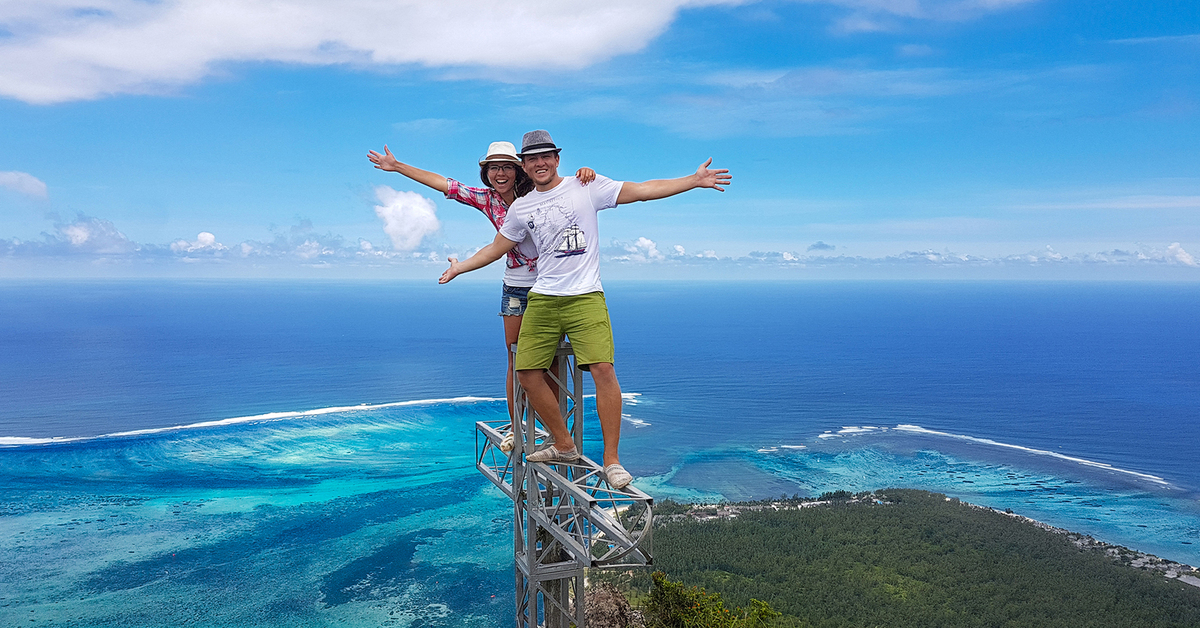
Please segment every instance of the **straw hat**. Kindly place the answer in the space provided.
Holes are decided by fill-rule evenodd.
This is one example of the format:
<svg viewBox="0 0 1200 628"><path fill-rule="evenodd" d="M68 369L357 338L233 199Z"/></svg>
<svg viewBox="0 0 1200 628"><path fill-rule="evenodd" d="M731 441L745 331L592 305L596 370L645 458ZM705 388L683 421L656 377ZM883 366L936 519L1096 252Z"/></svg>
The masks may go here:
<svg viewBox="0 0 1200 628"><path fill-rule="evenodd" d="M505 141L497 141L490 144L484 157L480 159L479 164L481 166L489 162L502 162L521 163L517 155L515 147L512 143Z"/></svg>

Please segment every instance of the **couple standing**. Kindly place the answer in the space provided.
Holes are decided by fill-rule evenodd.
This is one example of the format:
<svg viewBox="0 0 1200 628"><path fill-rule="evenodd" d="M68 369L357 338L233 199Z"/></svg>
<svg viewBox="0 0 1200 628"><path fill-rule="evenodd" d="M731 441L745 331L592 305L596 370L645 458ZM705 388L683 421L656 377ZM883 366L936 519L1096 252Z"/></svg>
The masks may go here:
<svg viewBox="0 0 1200 628"><path fill-rule="evenodd" d="M453 258L438 283L447 283L461 273L472 271L508 255L501 315L505 316L506 345L517 340L515 371L531 402L555 443L526 456L527 462L570 462L580 457L559 409L557 393L546 375L564 333L572 343L578 363L591 372L596 387L596 405L604 441L604 475L613 488L624 488L633 478L621 465L618 454L621 414L621 392L613 366L614 352L611 327L599 274L598 211L621 204L664 198L700 187L722 190L732 180L727 170L709 169L711 158L689 176L636 183L614 181L584 168L568 179L558 175L559 149L544 129L524 134L521 153L507 142L494 142L480 163L481 178L488 188L469 188L456 181L401 163L386 149L383 155L370 151L369 158L378 169L398 172L444 193L447 197L481 209L499 231L494 241L463 262ZM511 367L508 394L511 415L512 392Z"/></svg>

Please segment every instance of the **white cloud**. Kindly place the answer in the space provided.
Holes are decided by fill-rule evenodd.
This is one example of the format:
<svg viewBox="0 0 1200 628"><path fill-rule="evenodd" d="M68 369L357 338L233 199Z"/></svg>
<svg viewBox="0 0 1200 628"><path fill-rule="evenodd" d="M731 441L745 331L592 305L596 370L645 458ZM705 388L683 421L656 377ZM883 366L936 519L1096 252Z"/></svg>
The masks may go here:
<svg viewBox="0 0 1200 628"><path fill-rule="evenodd" d="M930 68L883 70L813 66L770 72L746 73L716 73L709 78L710 83L740 88L755 87L764 89L760 96L790 97L867 96L902 97L933 97L991 89L1013 80L1009 75L994 74L968 77L947 68ZM753 82L756 77L763 80Z"/></svg>
<svg viewBox="0 0 1200 628"><path fill-rule="evenodd" d="M940 21L963 21L976 18L987 13L1003 10L1025 4L1031 4L1039 0L806 0L810 2L835 4L851 10L851 14L835 23L835 30L843 32L866 32L892 30L899 28L895 18L901 18Z"/></svg>
<svg viewBox="0 0 1200 628"><path fill-rule="evenodd" d="M228 247L216 241L214 234L207 232L202 232L197 235L197 239L191 242L181 239L174 242L169 246L173 252L180 253L209 252L216 252L228 250Z"/></svg>
<svg viewBox="0 0 1200 628"><path fill-rule="evenodd" d="M384 232L388 235L396 249L407 251L417 248L423 239L438 232L441 226L436 214L436 207L432 201L418 194L411 192L398 191L386 186L375 187L376 196L382 204L375 206L375 212L384 223Z"/></svg>
<svg viewBox="0 0 1200 628"><path fill-rule="evenodd" d="M562 2L557 0L516 0L500 3L481 0L345 0L335 3L322 0L40 0L11 0L0 5L0 67L0 95L32 103L53 103L123 94L162 93L217 73L228 63L257 62L383 68L422 66L450 72L486 68L494 79L496 72L583 68L619 55L637 52L666 30L683 9L707 6L753 4L758 0L609 0L597 3ZM845 11L833 28L843 31L895 30L899 20L961 21L1036 0L806 0L811 3L834 4Z"/></svg>
<svg viewBox="0 0 1200 628"><path fill-rule="evenodd" d="M852 66L839 67L826 65L755 71L713 71L704 76L702 86L679 84L671 95L626 103L624 109L631 116L689 136L718 137L751 133L775 136L796 136L864 133L880 120L900 118L919 119L921 110L938 100L968 97L995 99L1008 98L1025 89L1043 84L1066 85L1094 79L1094 71L1088 68L1064 67L1029 73L1006 70L964 70L948 67L881 69Z"/></svg>
<svg viewBox="0 0 1200 628"><path fill-rule="evenodd" d="M81 214L72 221L55 223L53 233L45 233L43 241L0 240L0 261L9 258L51 258L153 265L216 262L227 268L341 267L354 269L407 267L439 273L447 256L468 257L474 250L463 251L442 243L405 249L378 249L365 239L351 241L332 233L318 234L308 220L278 231L273 242L248 241L226 247L211 232L201 232L193 242L182 238L164 246L131 241L111 221ZM705 268L717 264L746 269L763 268L885 268L950 267L992 269L1049 268L1177 269L1169 272L1195 273L1200 264L1178 241L1165 246L1139 244L1133 247L1092 253L1061 253L1050 245L1025 253L988 256L933 249L907 250L897 254L873 257L817 252L781 251L751 252L744 256L724 256L711 249L689 255L683 245L673 245L665 255L652 239L641 237L632 242L613 241L600 252L606 264L640 266ZM388 220L402 221L403 204L428 218L432 216L432 203L416 194L386 190L380 194ZM400 238L413 238L419 245L418 229L409 228L400 232ZM425 234L433 233L426 222ZM407 196L403 203L396 199Z"/></svg>
<svg viewBox="0 0 1200 628"><path fill-rule="evenodd" d="M687 264L707 264L710 257L734 263L767 266L816 268L835 267L911 267L915 266L993 268L1080 267L1139 267L1186 266L1200 269L1200 264L1176 242L1163 249L1152 246L1140 246L1131 250L1114 250L1096 253L1063 254L1048 245L1041 249L1024 253L994 256L967 254L944 250L925 249L878 257L821 254L809 255L785 251L753 251L742 257L719 257L707 250L704 257L671 257L672 262Z"/></svg>
<svg viewBox="0 0 1200 628"><path fill-rule="evenodd" d="M774 70L753 70L721 71L710 74L703 78L704 82L713 85L735 88L741 88L753 86L760 86L775 82L788 74L790 70L778 69Z"/></svg>
<svg viewBox="0 0 1200 628"><path fill-rule="evenodd" d="M111 221L79 214L75 220L69 223L59 223L55 225L56 237L50 240L55 244L65 244L67 254L120 255L134 253L138 248L137 244L127 238Z"/></svg>
<svg viewBox="0 0 1200 628"><path fill-rule="evenodd" d="M222 244L211 232L200 232L194 240L178 239L168 244L139 243L129 239L109 220L80 214L70 222L55 222L53 232L43 233L43 240L0 239L0 271L5 258L78 260L86 262L120 262L124 265L157 266L173 263L217 263L226 268L284 268L300 266L330 268L336 265L348 268L408 266L421 267L442 265L446 257L456 253L444 243L410 252L376 248L364 238L350 241L337 234L316 232L310 221L301 218L296 225L275 230L275 236L271 241L246 241L233 245Z"/></svg>
<svg viewBox="0 0 1200 628"><path fill-rule="evenodd" d="M319 0L163 0L32 0L0 4L0 28L12 33L0 42L0 94L36 104L95 98L118 93L152 93L201 80L228 62L276 62L313 65L397 66L414 64L430 67L485 66L504 68L577 68L640 49L666 29L682 8L718 4L739 4L741 0L610 0L600 3L570 3L553 0L529 0L497 3L478 0L345 0L336 3Z"/></svg>
<svg viewBox="0 0 1200 628"><path fill-rule="evenodd" d="M648 238L640 237L632 245L627 248L630 252L641 257L646 260L664 259L664 255L658 251L656 243Z"/></svg>
<svg viewBox="0 0 1200 628"><path fill-rule="evenodd" d="M1045 248L1046 250L1044 254L1045 259L1056 261L1061 261L1066 259L1065 256L1057 252L1049 244Z"/></svg>
<svg viewBox="0 0 1200 628"><path fill-rule="evenodd" d="M1200 44L1200 34L1191 34L1187 35L1178 35L1147 37L1110 40L1110 43L1127 44L1183 43L1186 44Z"/></svg>
<svg viewBox="0 0 1200 628"><path fill-rule="evenodd" d="M415 120L394 123L392 127L407 134L427 134L432 135L448 133L456 128L458 122L454 120L439 118L424 118Z"/></svg>
<svg viewBox="0 0 1200 628"><path fill-rule="evenodd" d="M641 263L665 260L666 256L659 251L655 242L645 237L640 237L635 241L631 243L613 240L609 247L605 247L601 252L605 259L616 261ZM675 245L673 256L683 255L683 246Z"/></svg>
<svg viewBox="0 0 1200 628"><path fill-rule="evenodd" d="M37 178L25 172L13 171L4 171L0 173L0 188L6 188L25 195L37 198L47 198L47 188L46 184Z"/></svg>
<svg viewBox="0 0 1200 628"><path fill-rule="evenodd" d="M1180 243L1176 242L1168 246L1166 257L1170 260L1189 266L1196 267L1198 265L1193 256L1182 249Z"/></svg>

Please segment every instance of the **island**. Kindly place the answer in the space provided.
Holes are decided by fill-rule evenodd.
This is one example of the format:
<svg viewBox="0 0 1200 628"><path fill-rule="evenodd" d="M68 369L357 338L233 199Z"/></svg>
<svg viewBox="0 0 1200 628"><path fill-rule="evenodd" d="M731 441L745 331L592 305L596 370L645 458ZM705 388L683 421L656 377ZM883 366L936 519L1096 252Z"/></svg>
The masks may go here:
<svg viewBox="0 0 1200 628"><path fill-rule="evenodd" d="M888 489L856 494L838 491L811 500L798 497L742 503L684 504L666 501L657 504L653 568L672 581L717 595L732 608L753 608L757 599L781 614L769 624L782 627L885 626L1058 626L1075 628L1087 626L1200 626L1200 573L1195 568L1059 529L1010 512L974 505L940 494L910 489ZM650 569L593 573L588 578L623 590L635 607L644 603L654 585Z"/></svg>

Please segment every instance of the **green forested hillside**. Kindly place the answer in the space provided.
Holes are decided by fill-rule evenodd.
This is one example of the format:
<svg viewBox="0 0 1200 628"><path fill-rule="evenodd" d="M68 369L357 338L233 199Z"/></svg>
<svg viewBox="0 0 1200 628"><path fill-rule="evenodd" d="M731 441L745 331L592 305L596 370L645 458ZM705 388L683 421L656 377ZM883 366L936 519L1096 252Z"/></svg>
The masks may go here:
<svg viewBox="0 0 1200 628"><path fill-rule="evenodd" d="M1200 589L1120 565L1100 552L1079 550L1065 536L1038 528L1026 521L919 490L877 491L875 495L890 504L832 505L798 510L743 512L736 518L708 521L680 520L656 527L654 543L655 566L671 579L720 593L731 605L748 606L752 597L764 601L783 614L779 626L948 626L1057 626L1200 627ZM635 594L650 589L649 572L636 574L628 584Z"/></svg>

